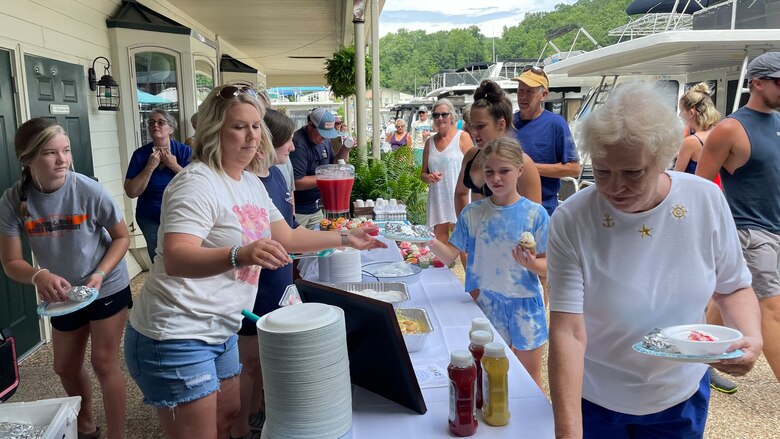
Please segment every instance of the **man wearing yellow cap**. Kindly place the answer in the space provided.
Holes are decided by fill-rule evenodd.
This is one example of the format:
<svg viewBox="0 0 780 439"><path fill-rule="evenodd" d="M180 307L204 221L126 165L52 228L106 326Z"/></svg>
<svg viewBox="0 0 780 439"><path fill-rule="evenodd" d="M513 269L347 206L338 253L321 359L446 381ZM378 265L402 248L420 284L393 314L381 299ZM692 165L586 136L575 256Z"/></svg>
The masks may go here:
<svg viewBox="0 0 780 439"><path fill-rule="evenodd" d="M525 152L533 159L541 177L542 191L542 204L551 216L558 204L557 194L560 188L560 178L568 176L578 177L580 172L579 159L571 133L566 122L561 116L544 109L543 102L548 95L549 83L548 77L540 67L528 66L513 80L518 82L518 91L517 95L519 112L515 113L513 122L516 129L516 136Z"/></svg>

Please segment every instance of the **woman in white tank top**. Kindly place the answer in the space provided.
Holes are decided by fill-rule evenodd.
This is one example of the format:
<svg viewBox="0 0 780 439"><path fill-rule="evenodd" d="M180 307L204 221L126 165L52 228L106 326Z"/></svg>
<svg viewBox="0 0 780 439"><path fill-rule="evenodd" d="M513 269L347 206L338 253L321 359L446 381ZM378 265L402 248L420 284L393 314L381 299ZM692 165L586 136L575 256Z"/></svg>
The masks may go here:
<svg viewBox="0 0 780 439"><path fill-rule="evenodd" d="M434 105L432 114L434 127L437 131L436 135L428 139L424 148L421 179L429 185L429 191L427 209L427 225L433 227L437 240L447 242L451 225L455 223L457 219L454 206L454 194L463 154L474 146L468 134L455 128L457 117L452 103L447 99L441 99Z"/></svg>

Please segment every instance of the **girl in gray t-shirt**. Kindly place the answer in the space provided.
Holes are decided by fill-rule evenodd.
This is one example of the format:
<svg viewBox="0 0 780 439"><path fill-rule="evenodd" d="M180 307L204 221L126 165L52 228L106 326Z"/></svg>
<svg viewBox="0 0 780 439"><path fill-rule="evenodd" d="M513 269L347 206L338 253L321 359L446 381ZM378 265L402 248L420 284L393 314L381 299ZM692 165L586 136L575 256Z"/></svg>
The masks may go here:
<svg viewBox="0 0 780 439"><path fill-rule="evenodd" d="M6 274L15 282L34 284L42 301L51 303L66 300L70 286L85 285L99 290L98 298L83 309L52 319L54 350L54 368L69 396L82 396L82 407L78 416L79 438L98 438L101 433L92 416L91 383L83 365L87 342L91 338L93 368L101 384L109 432L123 432L125 424L125 383L120 367L119 347L131 299L127 268L123 259L129 246L129 234L119 208L104 188L94 180L70 170L72 160L69 140L62 128L49 119L37 118L26 122L18 130L15 137L16 154L23 167L21 181L5 191L0 201L0 259ZM23 258L22 236L25 236L35 256L38 268Z"/></svg>

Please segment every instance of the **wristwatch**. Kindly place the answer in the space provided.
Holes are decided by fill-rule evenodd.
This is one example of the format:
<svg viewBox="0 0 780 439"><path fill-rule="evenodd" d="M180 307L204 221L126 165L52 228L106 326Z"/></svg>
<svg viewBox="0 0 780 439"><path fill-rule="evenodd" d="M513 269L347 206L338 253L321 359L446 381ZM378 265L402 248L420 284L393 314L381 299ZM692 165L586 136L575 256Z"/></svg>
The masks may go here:
<svg viewBox="0 0 780 439"><path fill-rule="evenodd" d="M347 228L342 228L340 229L341 241L341 246L346 247L349 245L349 232Z"/></svg>

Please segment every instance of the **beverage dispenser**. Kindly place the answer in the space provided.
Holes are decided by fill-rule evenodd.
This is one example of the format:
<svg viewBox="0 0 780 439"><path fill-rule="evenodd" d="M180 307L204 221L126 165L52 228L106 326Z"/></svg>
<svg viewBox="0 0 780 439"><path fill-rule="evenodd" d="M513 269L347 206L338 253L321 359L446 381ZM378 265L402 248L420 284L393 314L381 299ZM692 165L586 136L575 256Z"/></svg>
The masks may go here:
<svg viewBox="0 0 780 439"><path fill-rule="evenodd" d="M353 187L355 171L353 166L346 163L339 159L339 163L319 166L315 171L317 185L321 195L321 199L326 218L332 219L340 217L349 218L351 192Z"/></svg>

